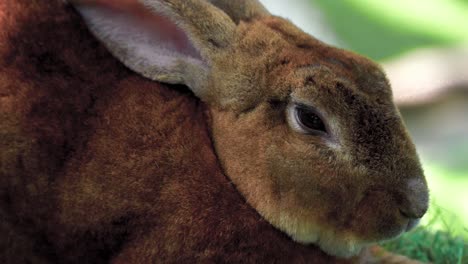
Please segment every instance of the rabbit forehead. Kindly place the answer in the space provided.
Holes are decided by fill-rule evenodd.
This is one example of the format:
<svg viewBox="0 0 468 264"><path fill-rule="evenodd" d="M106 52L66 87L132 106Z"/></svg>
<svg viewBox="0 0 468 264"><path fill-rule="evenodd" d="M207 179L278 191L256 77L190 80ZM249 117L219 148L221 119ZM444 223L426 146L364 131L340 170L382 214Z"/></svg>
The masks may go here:
<svg viewBox="0 0 468 264"><path fill-rule="evenodd" d="M385 75L375 63L354 53L332 47L308 35L283 18L275 17L264 17L254 20L240 23L237 28L235 40L231 47L213 58L208 101L219 103L219 105L240 111L254 107L261 102L273 98L287 99L293 90L306 85L317 72L317 68L327 69L329 75L321 79L322 87L333 86L338 80L343 80L359 90L370 95L378 94L391 101L391 91L387 81Z"/></svg>

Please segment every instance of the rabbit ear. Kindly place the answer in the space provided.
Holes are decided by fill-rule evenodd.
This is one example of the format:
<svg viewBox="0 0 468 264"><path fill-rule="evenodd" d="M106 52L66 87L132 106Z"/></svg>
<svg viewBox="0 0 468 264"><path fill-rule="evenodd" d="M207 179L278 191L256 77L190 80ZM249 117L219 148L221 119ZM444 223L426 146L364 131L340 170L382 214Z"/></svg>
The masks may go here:
<svg viewBox="0 0 468 264"><path fill-rule="evenodd" d="M205 0L69 0L84 18L91 30L107 47L112 53L128 67L144 76L153 80L174 84L185 84L199 97L204 93L203 91L210 68L210 59L231 43L231 39L234 35L235 25L231 19L222 11Z"/></svg>
<svg viewBox="0 0 468 264"><path fill-rule="evenodd" d="M241 21L247 21L257 17L267 16L271 14L267 10L259 1L255 0L209 0L211 3L221 9L229 15L233 21L237 24Z"/></svg>

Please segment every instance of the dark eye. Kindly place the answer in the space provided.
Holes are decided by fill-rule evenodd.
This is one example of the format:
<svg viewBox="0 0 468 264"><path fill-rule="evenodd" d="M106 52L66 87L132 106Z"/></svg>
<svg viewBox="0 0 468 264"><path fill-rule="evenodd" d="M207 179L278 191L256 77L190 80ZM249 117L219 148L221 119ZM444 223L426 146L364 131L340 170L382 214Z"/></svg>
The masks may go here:
<svg viewBox="0 0 468 264"><path fill-rule="evenodd" d="M298 124L306 133L317 133L315 132L323 133L327 133L327 131L326 127L324 123L318 114L313 110L304 106L296 106L295 109L295 117Z"/></svg>

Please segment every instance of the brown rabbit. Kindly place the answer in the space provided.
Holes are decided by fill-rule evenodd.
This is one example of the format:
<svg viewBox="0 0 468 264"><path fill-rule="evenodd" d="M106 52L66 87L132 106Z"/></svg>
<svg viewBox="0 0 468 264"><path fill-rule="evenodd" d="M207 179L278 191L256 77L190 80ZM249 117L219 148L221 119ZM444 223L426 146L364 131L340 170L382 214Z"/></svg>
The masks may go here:
<svg viewBox="0 0 468 264"><path fill-rule="evenodd" d="M0 9L0 263L191 263L195 262L300 263L365 263L406 261L396 256L368 249L367 245L395 237L412 228L428 209L428 190L416 152L394 104L388 82L378 66L361 56L331 47L307 35L286 20L271 15L255 0L230 1L224 0L72 0L73 7L61 1L1 0ZM74 8L79 12L91 30L107 49L92 37ZM108 50L132 71L117 62Z"/></svg>

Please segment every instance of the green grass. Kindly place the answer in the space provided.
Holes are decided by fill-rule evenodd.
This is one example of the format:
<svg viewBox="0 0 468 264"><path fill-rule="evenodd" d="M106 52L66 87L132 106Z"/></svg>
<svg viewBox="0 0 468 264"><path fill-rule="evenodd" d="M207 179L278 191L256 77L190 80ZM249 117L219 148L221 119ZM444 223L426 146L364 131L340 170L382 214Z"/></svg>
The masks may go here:
<svg viewBox="0 0 468 264"><path fill-rule="evenodd" d="M449 233L438 230L438 231L433 232L423 227L419 227L411 232L394 241L388 242L383 244L384 248L392 252L407 256L413 259L428 263L428 262L438 264L464 264L468 263L468 245L462 238L453 236Z"/></svg>
<svg viewBox="0 0 468 264"><path fill-rule="evenodd" d="M395 240L387 242L382 244L383 247L392 252L407 256L411 258L425 262L429 262L437 264L464 264L468 263L468 244L466 238L468 234L468 229L466 229L460 219L440 208L433 204L429 216L429 220L423 225ZM463 234L459 233L461 227Z"/></svg>
<svg viewBox="0 0 468 264"><path fill-rule="evenodd" d="M419 227L395 240L384 243L383 246L388 250L392 252L407 256L413 259L438 264L468 264L468 213L467 209L468 193L468 172L465 170L459 170L449 169L443 166L439 166L424 164L426 176L431 193L431 204L430 209Z"/></svg>

